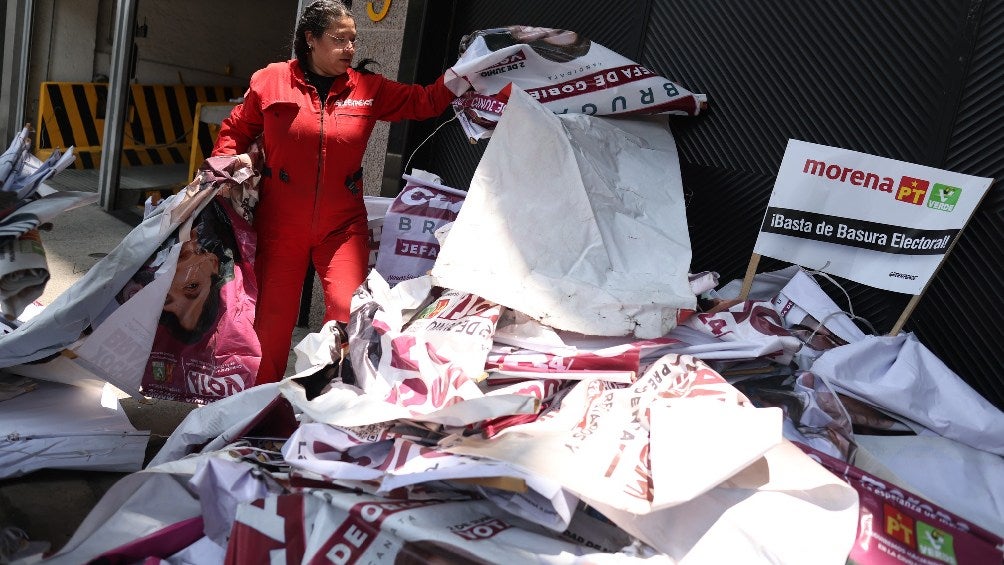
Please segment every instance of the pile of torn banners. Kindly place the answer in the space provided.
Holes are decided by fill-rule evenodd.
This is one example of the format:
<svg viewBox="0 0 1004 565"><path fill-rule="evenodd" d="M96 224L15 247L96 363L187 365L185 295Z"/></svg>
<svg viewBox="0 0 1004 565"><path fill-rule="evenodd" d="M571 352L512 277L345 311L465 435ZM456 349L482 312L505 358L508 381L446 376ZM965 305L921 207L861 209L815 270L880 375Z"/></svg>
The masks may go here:
<svg viewBox="0 0 1004 565"><path fill-rule="evenodd" d="M15 476L43 468L85 468L93 470L124 471L138 470L141 466L148 435L133 428L123 413L101 408L101 387L67 385L51 382L51 372L42 381L18 373L0 375L0 478ZM30 152L33 129L26 124L0 157L0 358L9 353L7 337L19 332L23 322L41 311L38 301L51 277L42 235L61 213L96 202L99 196L95 192L58 191L48 185L48 181L71 165L75 159L73 147L52 151L43 162Z"/></svg>
<svg viewBox="0 0 1004 565"><path fill-rule="evenodd" d="M188 563L300 562L617 563L636 561L667 563L771 562L776 563L1000 563L1004 531L1004 416L910 335L880 336L865 333L798 267L756 276L749 298L738 303L739 281L719 287L715 273L689 273L691 253L676 145L664 119L556 114L518 86L513 85L456 219L435 231L439 247L429 273L389 282L377 268L355 293L347 333L330 323L298 344L296 373L279 383L253 387L193 410L146 469L126 477L111 489L50 563L101 561Z"/></svg>
<svg viewBox="0 0 1004 565"><path fill-rule="evenodd" d="M26 124L0 157L0 315L0 336L16 325L16 319L43 293L49 274L39 231L51 226L52 219L64 211L97 201L97 194L68 191L58 192L44 183L72 164L75 157L72 145L66 151L54 150L44 162L30 152L32 129Z"/></svg>
<svg viewBox="0 0 1004 565"><path fill-rule="evenodd" d="M192 183L128 234L121 243L50 304L30 303L0 327L0 389L3 401L0 422L4 433L0 441L0 478L16 477L43 468L128 472L141 470L150 432L135 429L120 407L119 399L123 393L142 398L141 391L152 382L149 359L154 355L161 328L160 317L180 254L192 226L228 214L228 227L250 229L250 224L243 220L244 204L252 201L256 179L251 166L240 165L234 157L209 159ZM230 290L247 281L232 275L219 293L224 305L213 333L215 347L200 347L196 353L229 367L239 366L253 378L257 341L250 342L254 297ZM44 197L18 208L15 214L30 210L31 206L92 203L98 195L46 189ZM49 276L38 278L37 299ZM193 401L201 397L193 392L184 397ZM44 260L44 250L38 245L38 256ZM147 273L142 285L134 283ZM233 297L241 297L244 307Z"/></svg>

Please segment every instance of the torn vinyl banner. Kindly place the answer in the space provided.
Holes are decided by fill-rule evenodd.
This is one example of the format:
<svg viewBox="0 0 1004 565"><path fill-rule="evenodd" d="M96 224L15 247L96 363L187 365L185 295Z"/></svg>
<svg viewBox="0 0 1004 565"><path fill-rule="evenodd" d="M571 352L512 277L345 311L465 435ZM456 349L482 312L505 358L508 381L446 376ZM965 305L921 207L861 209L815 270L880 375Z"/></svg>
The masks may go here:
<svg viewBox="0 0 1004 565"><path fill-rule="evenodd" d="M554 328L590 335L634 335L643 339L663 336L676 326L679 310L696 308L696 299L688 280L691 251L676 144L666 122L656 117L625 119L594 117L580 114L556 115L515 87L510 102L476 170L465 203L444 241L432 273L439 286L468 292L526 314Z"/></svg>
<svg viewBox="0 0 1004 565"><path fill-rule="evenodd" d="M500 28L480 30L464 37L460 47L462 52L456 64L445 72L445 84L458 96L453 105L466 134L473 139L488 138L506 105L510 83L523 90L556 114L577 113L592 115L622 115L657 114L697 115L706 104L707 95L694 93L651 70L593 41L583 33L567 30L513 25Z"/></svg>

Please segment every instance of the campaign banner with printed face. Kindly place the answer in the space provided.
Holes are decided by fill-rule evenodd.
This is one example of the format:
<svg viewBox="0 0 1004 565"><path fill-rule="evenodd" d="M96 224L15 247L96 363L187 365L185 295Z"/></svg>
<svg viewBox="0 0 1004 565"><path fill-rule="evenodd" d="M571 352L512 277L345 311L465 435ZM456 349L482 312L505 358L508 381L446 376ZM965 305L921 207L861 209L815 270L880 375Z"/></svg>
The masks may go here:
<svg viewBox="0 0 1004 565"><path fill-rule="evenodd" d="M177 263L164 299L141 382L141 392L147 396L205 405L253 386L261 355L257 337L253 329L254 305L257 295L257 286L253 276L255 236L252 226L230 205L224 196L217 195L195 216L191 225L186 224L164 241L162 250L174 250ZM121 292L123 301L127 302L131 293L157 277L152 271L159 258L158 252L139 270ZM182 230L188 230L184 239Z"/></svg>
<svg viewBox="0 0 1004 565"><path fill-rule="evenodd" d="M754 249L756 253L826 272L877 288L901 293L920 294L972 215L993 180L843 149L794 140L789 140Z"/></svg>

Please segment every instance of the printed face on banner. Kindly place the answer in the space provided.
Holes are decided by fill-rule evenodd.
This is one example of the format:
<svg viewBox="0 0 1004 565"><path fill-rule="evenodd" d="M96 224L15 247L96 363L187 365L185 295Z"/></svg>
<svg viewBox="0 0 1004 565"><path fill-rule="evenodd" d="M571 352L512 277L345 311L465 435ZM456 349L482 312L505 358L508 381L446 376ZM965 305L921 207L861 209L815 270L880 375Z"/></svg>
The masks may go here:
<svg viewBox="0 0 1004 565"><path fill-rule="evenodd" d="M211 292L218 292L212 285L214 276L219 276L220 262L217 255L204 249L193 239L182 243L175 276L166 297L163 311L175 316L178 325L182 329L189 332L195 331L199 321L202 316Z"/></svg>
<svg viewBox="0 0 1004 565"><path fill-rule="evenodd" d="M990 186L992 179L971 176L847 150L794 140L789 141L754 249L756 253L826 272L877 288L911 294L920 294L936 270Z"/></svg>

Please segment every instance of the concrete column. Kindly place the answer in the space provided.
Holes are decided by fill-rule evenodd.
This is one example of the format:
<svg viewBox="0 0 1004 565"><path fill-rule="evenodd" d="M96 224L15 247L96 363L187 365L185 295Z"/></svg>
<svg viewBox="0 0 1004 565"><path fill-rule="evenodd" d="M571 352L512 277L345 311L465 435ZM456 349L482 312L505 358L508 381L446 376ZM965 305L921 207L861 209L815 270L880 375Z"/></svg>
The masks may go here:
<svg viewBox="0 0 1004 565"><path fill-rule="evenodd" d="M32 15L34 4L32 0L7 0L6 5L3 59L0 68L0 132L3 136L0 142L5 149L13 137L22 129L27 118L25 114L28 65L28 57L30 48Z"/></svg>

